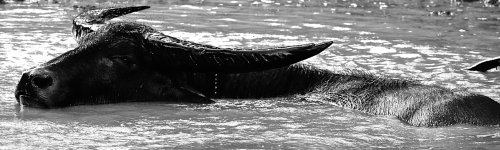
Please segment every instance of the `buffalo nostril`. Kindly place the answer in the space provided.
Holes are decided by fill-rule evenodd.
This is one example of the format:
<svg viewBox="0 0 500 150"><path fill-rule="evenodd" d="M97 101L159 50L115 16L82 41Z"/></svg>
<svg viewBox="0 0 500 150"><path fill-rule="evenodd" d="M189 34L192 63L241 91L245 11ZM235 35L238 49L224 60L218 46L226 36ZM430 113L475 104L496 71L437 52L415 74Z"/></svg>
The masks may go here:
<svg viewBox="0 0 500 150"><path fill-rule="evenodd" d="M49 76L36 76L34 77L33 77L31 81L33 86L37 87L41 89L44 89L52 85L53 83L53 79Z"/></svg>

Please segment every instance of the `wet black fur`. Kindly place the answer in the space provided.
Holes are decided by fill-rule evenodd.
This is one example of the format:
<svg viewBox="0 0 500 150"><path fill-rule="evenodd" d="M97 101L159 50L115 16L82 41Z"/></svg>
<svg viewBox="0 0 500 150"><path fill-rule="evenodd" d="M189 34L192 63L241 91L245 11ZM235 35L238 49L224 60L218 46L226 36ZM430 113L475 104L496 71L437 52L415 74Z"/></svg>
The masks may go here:
<svg viewBox="0 0 500 150"><path fill-rule="evenodd" d="M296 64L288 67L259 72L232 74L226 74L222 75L222 80L224 84L222 93L219 97L226 98L252 98L267 97L288 96L295 95L303 97L310 97L334 103L339 106L359 110L377 115L389 115L394 116L406 123L415 126L443 126L456 124L495 125L500 123L500 104L485 96L468 92L464 90L453 90L437 86L429 85L423 85L415 81L400 79L392 79L384 77L380 77L362 72L350 71L341 73L337 73L327 70L319 69L313 66L308 65Z"/></svg>

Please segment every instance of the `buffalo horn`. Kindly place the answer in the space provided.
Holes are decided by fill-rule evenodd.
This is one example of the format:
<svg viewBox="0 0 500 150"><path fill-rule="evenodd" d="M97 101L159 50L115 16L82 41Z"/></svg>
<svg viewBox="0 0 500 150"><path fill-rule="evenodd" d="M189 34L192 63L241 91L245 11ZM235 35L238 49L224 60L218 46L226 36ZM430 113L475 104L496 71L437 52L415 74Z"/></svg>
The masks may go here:
<svg viewBox="0 0 500 150"><path fill-rule="evenodd" d="M242 49L220 48L208 45L199 44L187 41L180 40L160 33L154 33L152 34L146 35L146 39L157 45L156 50L152 50L151 52L158 65L181 71L206 72L225 72L229 73L257 71L282 67L304 60L317 54L328 48L333 42L331 41L315 44L309 44L261 49Z"/></svg>
<svg viewBox="0 0 500 150"><path fill-rule="evenodd" d="M497 57L490 59L479 62L468 68L466 68L467 70L483 72L486 72L491 69L496 68L500 66L500 57Z"/></svg>

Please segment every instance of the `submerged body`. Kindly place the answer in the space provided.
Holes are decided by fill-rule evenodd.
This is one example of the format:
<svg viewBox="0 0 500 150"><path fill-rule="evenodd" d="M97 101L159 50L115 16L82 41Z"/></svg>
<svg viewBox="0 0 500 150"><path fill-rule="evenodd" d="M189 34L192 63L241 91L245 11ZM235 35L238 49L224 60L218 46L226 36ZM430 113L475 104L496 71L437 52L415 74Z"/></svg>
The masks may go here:
<svg viewBox="0 0 500 150"><path fill-rule="evenodd" d="M180 40L163 34L146 25L124 22L105 24L106 20L118 16L147 8L148 7L130 7L128 8L106 9L82 14L74 20L74 35L79 43L78 47L24 73L16 89L16 98L20 104L33 107L53 108L77 105L135 101L152 101L206 103L213 103L212 98L256 98L294 96L317 97L340 106L354 109L378 115L392 115L411 125L418 126L441 126L462 123L481 125L500 124L500 104L487 97L462 90L452 90L436 86L424 85L411 81L378 77L361 73L338 73L309 66L294 63L315 55L329 47L332 42L248 51L237 49L226 49Z"/></svg>
<svg viewBox="0 0 500 150"><path fill-rule="evenodd" d="M253 98L287 96L295 95L301 97L313 97L316 99L321 99L342 107L358 110L372 114L379 115L391 115L410 125L417 126L443 126L457 124L495 125L500 123L500 104L488 97L463 90L453 90L437 86L422 85L417 82L413 81L398 79L390 79L362 73L355 73L351 72L341 73L337 73L327 70L319 69L314 66L299 64L286 67L260 72L218 75L218 81L221 88L215 97L220 98ZM202 84L205 85L210 84L210 80Z"/></svg>

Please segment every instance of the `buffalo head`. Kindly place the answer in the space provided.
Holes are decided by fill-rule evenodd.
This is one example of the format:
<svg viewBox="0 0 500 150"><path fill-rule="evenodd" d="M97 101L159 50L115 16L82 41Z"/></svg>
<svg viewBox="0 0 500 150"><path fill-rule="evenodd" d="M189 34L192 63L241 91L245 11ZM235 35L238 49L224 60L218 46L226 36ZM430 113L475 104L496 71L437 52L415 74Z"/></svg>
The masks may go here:
<svg viewBox="0 0 500 150"><path fill-rule="evenodd" d="M146 25L128 22L117 22L119 23L102 24L98 29L77 38L79 46L45 63L24 72L16 88L15 97L19 103L26 106L47 108L60 107L82 104L93 104L132 101L149 101L153 100L175 102L209 103L214 102L196 89L185 83L192 74L215 73L233 73L265 70L289 65L315 55L330 46L333 42L256 50L232 49L222 48L194 43L177 39L163 34Z"/></svg>

